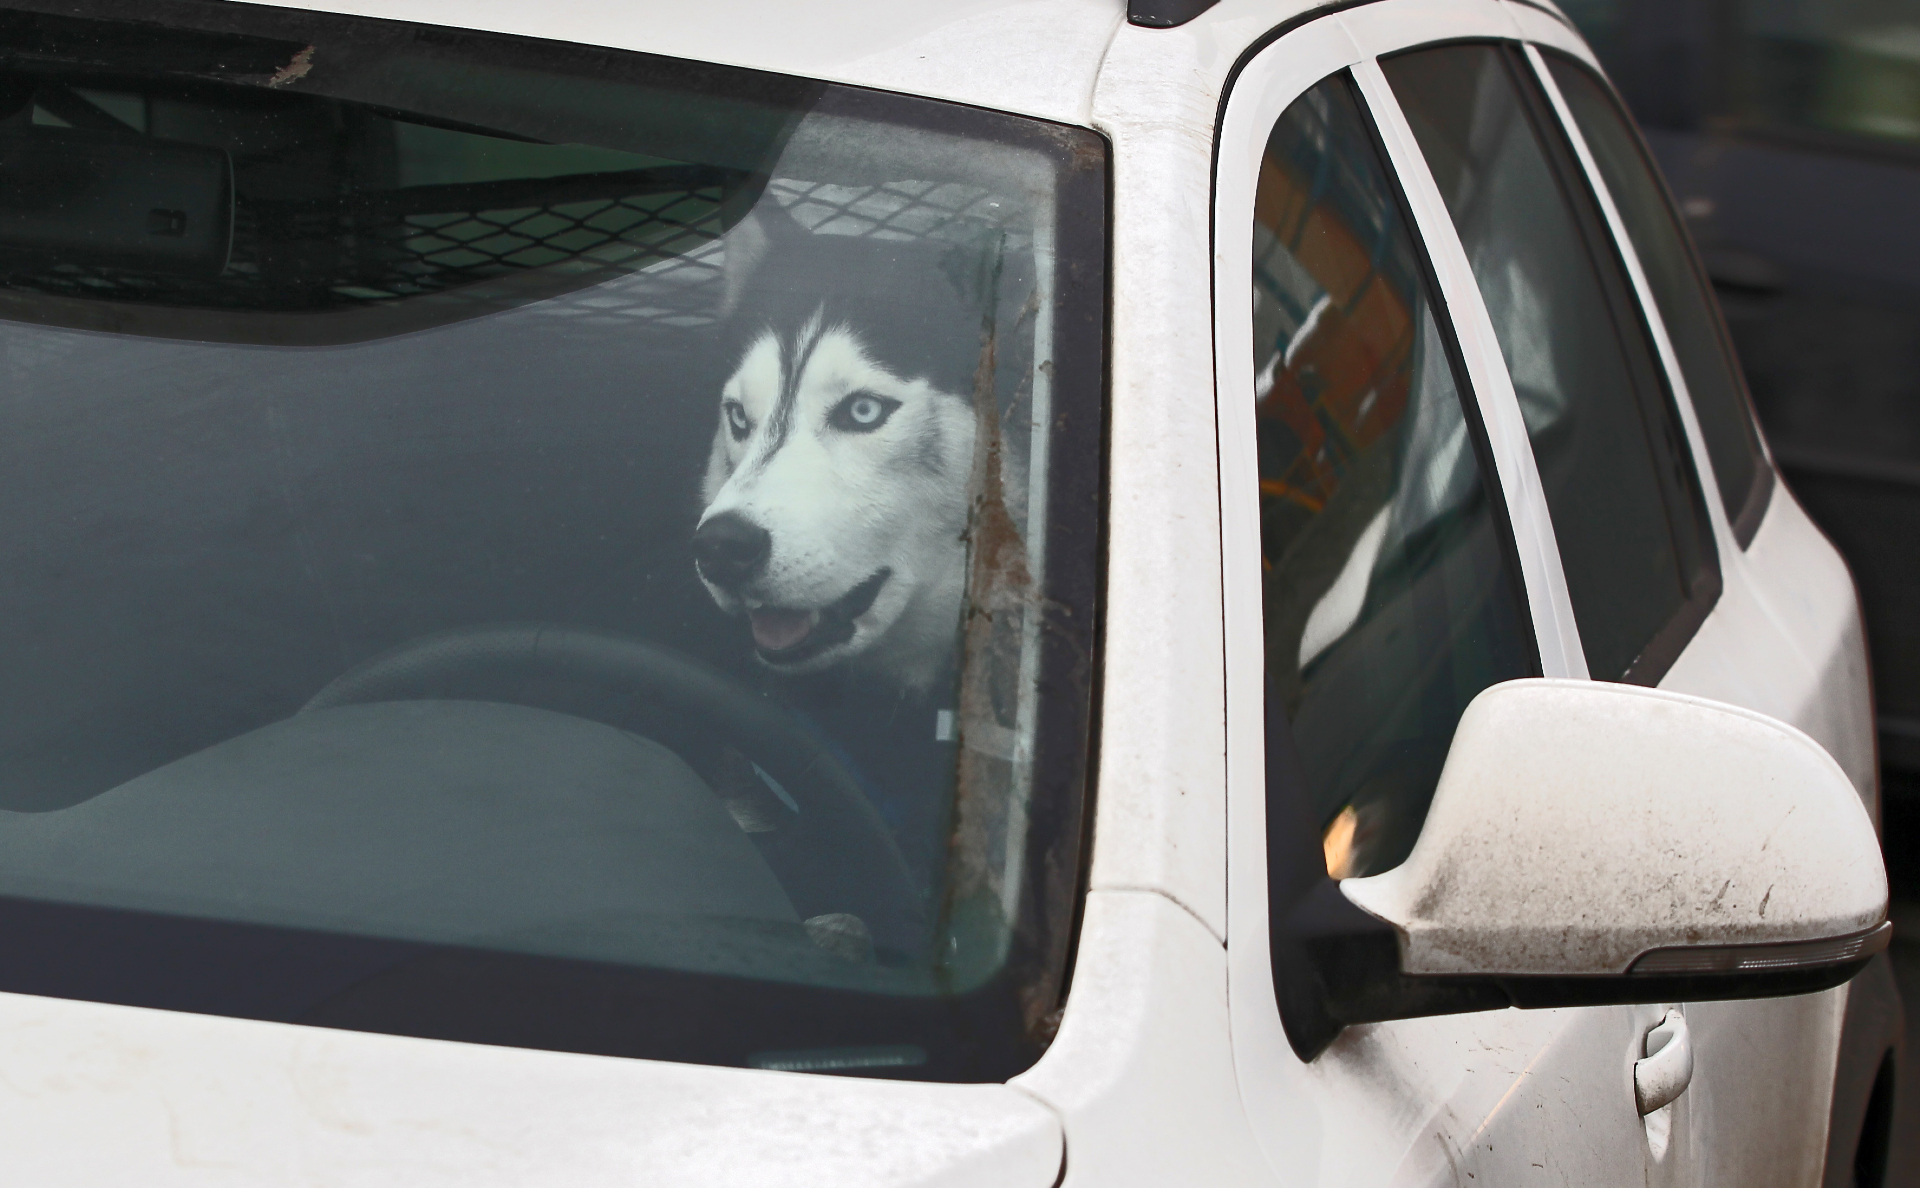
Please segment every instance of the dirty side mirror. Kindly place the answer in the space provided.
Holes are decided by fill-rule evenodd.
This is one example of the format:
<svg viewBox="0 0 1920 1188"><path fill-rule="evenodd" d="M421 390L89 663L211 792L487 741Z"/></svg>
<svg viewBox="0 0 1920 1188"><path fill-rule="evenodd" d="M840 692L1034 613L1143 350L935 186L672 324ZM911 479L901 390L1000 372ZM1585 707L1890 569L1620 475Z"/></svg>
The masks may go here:
<svg viewBox="0 0 1920 1188"><path fill-rule="evenodd" d="M1347 1024L1482 1009L1769 997L1825 989L1847 980L1888 943L1887 885L1876 833L1851 782L1824 749L1797 729L1749 711L1679 694L1602 682L1526 679L1493 686L1480 694L1462 715L1421 834L1406 862L1382 874L1321 883L1289 904L1274 904L1274 973L1290 1037L1303 1058L1312 1058Z"/></svg>

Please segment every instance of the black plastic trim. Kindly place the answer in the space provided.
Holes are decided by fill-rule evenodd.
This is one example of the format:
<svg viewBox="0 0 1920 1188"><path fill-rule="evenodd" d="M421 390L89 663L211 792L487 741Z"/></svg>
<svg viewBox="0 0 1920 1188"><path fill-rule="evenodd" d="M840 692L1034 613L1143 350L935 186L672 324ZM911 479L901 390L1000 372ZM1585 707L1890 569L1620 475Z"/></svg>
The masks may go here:
<svg viewBox="0 0 1920 1188"><path fill-rule="evenodd" d="M1873 956L1863 954L1844 961L1786 969L1653 975L1530 976L1502 975L1422 976L1402 973L1398 931L1349 902L1333 880L1324 878L1294 904L1273 928L1275 987L1288 1040L1302 1061L1313 1061L1348 1025L1512 1008L1531 1009L1668 1002L1696 1002L1782 997L1822 991L1846 983L1867 967Z"/></svg>
<svg viewBox="0 0 1920 1188"><path fill-rule="evenodd" d="M1138 26L1152 28L1168 28L1181 26L1193 20L1216 5L1219 0L1128 0L1128 23Z"/></svg>
<svg viewBox="0 0 1920 1188"><path fill-rule="evenodd" d="M1890 920L1846 936L1782 942L1713 946L1680 946L1650 950L1640 955L1628 969L1628 977L1674 976L1814 968L1843 964L1876 956L1887 948L1894 932Z"/></svg>
<svg viewBox="0 0 1920 1188"><path fill-rule="evenodd" d="M1580 977L1495 977L1487 979L1501 988L1512 1006L1526 1009L1663 1002L1700 1002L1785 997L1828 990L1851 980L1867 966L1870 957L1812 968L1754 974L1749 973L1643 977L1584 976ZM1440 982L1477 981L1481 979L1433 978L1408 980Z"/></svg>
<svg viewBox="0 0 1920 1188"><path fill-rule="evenodd" d="M992 1037L1021 1035L1019 974L1006 969L983 990L947 999L859 992L421 942L0 897L0 946L8 955L3 986L7 992L359 1031L588 1054L751 1067L757 1054L781 1050L911 1044L923 1052L919 1065L842 1070L844 1074L940 1081L1001 1081L1031 1062Z"/></svg>
<svg viewBox="0 0 1920 1188"><path fill-rule="evenodd" d="M1072 988L1091 877L1104 695L1105 619L1109 573L1110 520L1106 513L1111 485L1111 421L1110 416L1112 352L1104 347L1111 342L1113 301L1113 237L1114 182L1111 168L1103 170L1104 198L1103 240L1099 340L1103 347L1100 353L1100 424L1098 430L1098 452L1091 481L1094 485L1096 568L1089 597L1087 699L1081 789L1070 924L1065 940L1065 951L1050 1014L1043 1017L1042 1032L1034 1037L1043 1047L1051 1043ZM1108 150L1108 160L1112 160L1111 145L1104 134L1096 133ZM1065 1153L1060 1178L1065 1176Z"/></svg>
<svg viewBox="0 0 1920 1188"><path fill-rule="evenodd" d="M1894 1099L1904 1087L1900 1086L1906 1029L1905 1009L1891 956L1883 954L1874 958L1848 991L1839 1044L1829 1120L1823 1188L1885 1188Z"/></svg>
<svg viewBox="0 0 1920 1188"><path fill-rule="evenodd" d="M1226 109L1240 75L1253 58L1277 41L1300 28L1334 14L1375 3L1380 0L1328 0L1328 2L1298 14L1276 26L1252 41L1243 49L1223 81L1215 122L1211 197L1217 198L1220 133L1224 127Z"/></svg>
<svg viewBox="0 0 1920 1188"><path fill-rule="evenodd" d="M1739 512L1731 518L1730 527L1736 542L1743 551L1751 545L1769 509L1773 492L1778 483L1773 463L1762 453L1756 459L1756 475Z"/></svg>

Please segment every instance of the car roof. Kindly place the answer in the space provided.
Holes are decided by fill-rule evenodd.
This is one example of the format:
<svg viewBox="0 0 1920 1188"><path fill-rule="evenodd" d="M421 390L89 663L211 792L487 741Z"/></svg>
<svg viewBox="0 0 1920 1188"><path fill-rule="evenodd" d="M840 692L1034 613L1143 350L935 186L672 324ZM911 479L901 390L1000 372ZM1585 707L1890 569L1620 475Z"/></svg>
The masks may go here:
<svg viewBox="0 0 1920 1188"><path fill-rule="evenodd" d="M234 2L408 21L647 52L921 95L1075 124L1091 125L1094 84L1110 44L1121 29L1143 37L1165 36L1161 29L1128 26L1128 8L1191 10L1195 0L839 0L808 5L786 0L703 0L695 4L647 4L621 0L230 0ZM1203 36L1227 30L1232 43L1318 8L1346 7L1337 0L1213 0L1188 28ZM1518 0L1566 21L1556 0ZM1210 50L1237 53L1238 44L1216 44Z"/></svg>
<svg viewBox="0 0 1920 1188"><path fill-rule="evenodd" d="M646 4L625 0L311 0L271 5L507 33L662 54L937 97L1071 123L1088 123L1094 79L1109 41L1126 20L1126 0L835 0L827 4L799 4L786 0L706 0L693 4ZM1309 5L1299 0L1274 0L1282 15Z"/></svg>

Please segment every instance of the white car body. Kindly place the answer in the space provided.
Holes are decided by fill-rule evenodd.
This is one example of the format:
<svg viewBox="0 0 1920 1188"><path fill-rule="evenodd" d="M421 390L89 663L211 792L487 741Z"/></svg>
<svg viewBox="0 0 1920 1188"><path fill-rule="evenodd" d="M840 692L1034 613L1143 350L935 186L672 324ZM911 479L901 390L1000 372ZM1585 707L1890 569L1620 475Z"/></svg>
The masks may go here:
<svg viewBox="0 0 1920 1188"><path fill-rule="evenodd" d="M1593 56L1555 13L1513 0L1383 0L1319 14L1294 0L1227 0L1174 29L1135 27L1115 0L844 1L827 7L726 0L686 6L575 0L331 0L298 7L646 51L927 96L1094 128L1112 144L1109 460L1101 696L1091 862L1070 990L1058 1036L1039 1063L1004 1085L938 1085L721 1068L454 1043L0 994L0 1149L11 1181L39 1185L757 1185L1315 1185L1598 1183L1811 1184L1821 1180L1848 987L1791 998L1687 1005L1696 1071L1657 1158L1634 1106L1632 1064L1663 1005L1507 1010L1361 1025L1305 1064L1283 1036L1268 964L1260 709L1260 620L1247 337L1244 245L1226 229L1247 227L1264 128L1303 89L1351 65L1370 100L1387 94L1372 59L1393 50L1461 36L1527 41ZM1828 749L1874 813L1877 795L1867 667L1854 591L1843 561L1778 483L1757 534L1742 548L1718 500L1708 499L1725 591L1659 687L1743 706L1797 726ZM1501 464L1547 677L1588 676L1518 406L1446 213L1413 197ZM1688 415L1696 468L1710 477L1710 459Z"/></svg>

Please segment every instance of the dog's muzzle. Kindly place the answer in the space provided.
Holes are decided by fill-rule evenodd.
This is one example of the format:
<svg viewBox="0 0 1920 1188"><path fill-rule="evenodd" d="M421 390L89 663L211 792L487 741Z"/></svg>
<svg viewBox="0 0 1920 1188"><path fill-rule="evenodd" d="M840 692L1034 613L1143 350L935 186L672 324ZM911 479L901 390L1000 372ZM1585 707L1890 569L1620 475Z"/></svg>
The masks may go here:
<svg viewBox="0 0 1920 1188"><path fill-rule="evenodd" d="M691 545L699 572L709 583L727 589L734 589L752 580L765 566L771 550L771 537L767 530L736 513L728 512L710 518L699 526L692 539Z"/></svg>
<svg viewBox="0 0 1920 1188"><path fill-rule="evenodd" d="M892 575L892 569L882 567L827 606L799 607L750 604L746 609L757 651L765 662L781 667L802 663L854 636L854 620L868 611ZM709 584L737 595L765 571L771 551L771 533L737 512L724 512L700 524L690 542L699 573Z"/></svg>
<svg viewBox="0 0 1920 1188"><path fill-rule="evenodd" d="M808 610L765 607L748 611L757 650L764 661L777 666L788 666L804 662L853 637L855 620L869 609L892 575L892 570L883 568L854 587L845 595L824 607Z"/></svg>

